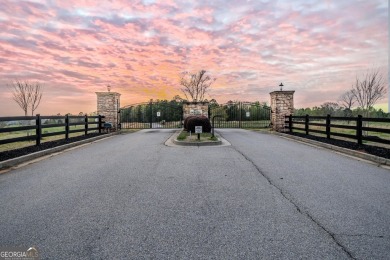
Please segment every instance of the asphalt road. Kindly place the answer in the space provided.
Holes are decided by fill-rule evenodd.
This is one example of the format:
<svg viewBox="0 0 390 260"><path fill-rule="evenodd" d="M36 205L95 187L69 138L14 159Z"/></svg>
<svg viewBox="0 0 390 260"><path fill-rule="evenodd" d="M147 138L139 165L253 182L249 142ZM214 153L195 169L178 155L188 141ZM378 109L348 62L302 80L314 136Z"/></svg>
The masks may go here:
<svg viewBox="0 0 390 260"><path fill-rule="evenodd" d="M168 147L163 144L174 131L163 129L151 129L125 135L120 135L89 145L84 146L0 175L0 246L36 246L41 254L42 259L303 259L387 259L390 253L390 171L365 162L343 156L330 151L309 146L268 134L236 129L218 132L233 145L220 147Z"/></svg>

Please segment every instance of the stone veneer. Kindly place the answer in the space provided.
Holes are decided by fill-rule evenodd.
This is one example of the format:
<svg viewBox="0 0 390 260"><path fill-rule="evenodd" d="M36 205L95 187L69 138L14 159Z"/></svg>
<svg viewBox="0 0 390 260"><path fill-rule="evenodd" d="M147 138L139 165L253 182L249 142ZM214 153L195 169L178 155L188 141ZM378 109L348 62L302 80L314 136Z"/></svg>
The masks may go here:
<svg viewBox="0 0 390 260"><path fill-rule="evenodd" d="M208 112L209 102L186 102L184 103L183 104L183 119L184 119L191 115L202 115L208 117Z"/></svg>
<svg viewBox="0 0 390 260"><path fill-rule="evenodd" d="M285 132L285 116L288 116L293 113L294 109L294 107L293 96L295 91L275 91L270 93L271 99L271 119L272 129L276 131L283 132Z"/></svg>
<svg viewBox="0 0 390 260"><path fill-rule="evenodd" d="M104 121L112 123L113 128L117 129L118 117L118 113L120 106L120 94L116 92L95 92L97 95L97 114L100 115L104 115L105 117Z"/></svg>

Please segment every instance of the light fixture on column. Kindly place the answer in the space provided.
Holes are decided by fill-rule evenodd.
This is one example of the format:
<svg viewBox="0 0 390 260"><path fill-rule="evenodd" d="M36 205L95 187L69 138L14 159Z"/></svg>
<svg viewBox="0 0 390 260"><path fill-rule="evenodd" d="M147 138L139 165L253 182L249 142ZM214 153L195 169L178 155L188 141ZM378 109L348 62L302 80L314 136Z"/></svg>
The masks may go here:
<svg viewBox="0 0 390 260"><path fill-rule="evenodd" d="M108 92L110 92L111 88L110 84L109 86L108 84L107 87Z"/></svg>
<svg viewBox="0 0 390 260"><path fill-rule="evenodd" d="M284 86L283 83L280 83L279 87L280 85L280 91L282 91L282 87Z"/></svg>

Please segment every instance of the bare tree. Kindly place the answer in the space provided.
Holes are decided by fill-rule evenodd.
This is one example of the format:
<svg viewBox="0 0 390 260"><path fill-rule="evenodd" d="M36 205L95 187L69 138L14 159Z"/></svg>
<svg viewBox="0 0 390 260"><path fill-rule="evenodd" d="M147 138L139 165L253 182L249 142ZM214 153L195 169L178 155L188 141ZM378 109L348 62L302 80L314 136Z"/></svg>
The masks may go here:
<svg viewBox="0 0 390 260"><path fill-rule="evenodd" d="M180 79L180 83L183 87L181 90L184 94L187 100L192 99L192 101L203 101L205 96L211 85L215 80L216 79L212 78L208 75L206 75L206 70L202 70L194 74L184 73L182 74Z"/></svg>
<svg viewBox="0 0 390 260"><path fill-rule="evenodd" d="M27 83L24 83L18 80L16 80L12 85L13 94L13 98L16 103L21 107L25 114L26 117L27 115L29 106L31 102L31 98L29 94L28 93L29 90L28 85Z"/></svg>
<svg viewBox="0 0 390 260"><path fill-rule="evenodd" d="M356 99L351 89L340 96L339 100L339 104L344 108L343 112L345 117L351 117L352 115L352 106L355 104L356 100ZM351 120L347 120L348 125L350 121Z"/></svg>
<svg viewBox="0 0 390 260"><path fill-rule="evenodd" d="M42 96L43 89L41 85L40 84L36 82L35 84L29 84L31 96L31 113L32 117L34 114L34 112L38 107L40 103Z"/></svg>
<svg viewBox="0 0 390 260"><path fill-rule="evenodd" d="M342 106L346 109L351 110L352 107L356 101L356 99L354 93L353 94L352 90L350 90L341 95L339 101L341 105Z"/></svg>
<svg viewBox="0 0 390 260"><path fill-rule="evenodd" d="M378 69L374 69L366 72L362 79L357 77L354 85L353 86L351 91L357 102L364 112L364 116L368 116L369 110L371 108L375 105L377 101L383 98L387 92L386 84L385 80L383 76Z"/></svg>
<svg viewBox="0 0 390 260"><path fill-rule="evenodd" d="M27 81L21 82L23 81L16 80L12 85L13 97L14 101L21 107L25 114L25 116L27 116L29 108L31 109L31 113L32 115L39 105L42 97L42 91L43 91L42 87L39 83L31 84Z"/></svg>

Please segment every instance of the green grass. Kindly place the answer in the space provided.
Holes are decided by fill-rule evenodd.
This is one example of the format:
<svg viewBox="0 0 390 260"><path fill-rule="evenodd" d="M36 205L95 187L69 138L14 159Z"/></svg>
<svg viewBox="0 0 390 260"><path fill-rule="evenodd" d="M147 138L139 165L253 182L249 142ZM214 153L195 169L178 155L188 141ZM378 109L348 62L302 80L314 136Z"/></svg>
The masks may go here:
<svg viewBox="0 0 390 260"><path fill-rule="evenodd" d="M177 138L177 140L185 140L186 139L188 135L187 136L187 132L183 131L181 131Z"/></svg>
<svg viewBox="0 0 390 260"><path fill-rule="evenodd" d="M199 142L198 138L198 134L190 134L189 132L182 130L179 135L178 134L177 140L182 141L195 142ZM200 142L205 141L216 141L220 140L215 136L213 138L211 133L201 133L200 136Z"/></svg>

